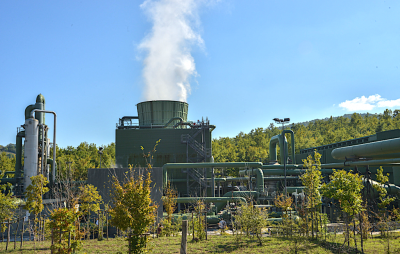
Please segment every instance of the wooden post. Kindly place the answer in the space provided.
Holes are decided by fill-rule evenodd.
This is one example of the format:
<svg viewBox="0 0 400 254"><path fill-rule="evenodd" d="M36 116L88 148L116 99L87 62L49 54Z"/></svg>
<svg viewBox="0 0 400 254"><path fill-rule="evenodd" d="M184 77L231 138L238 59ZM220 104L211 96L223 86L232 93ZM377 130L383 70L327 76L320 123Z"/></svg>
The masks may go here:
<svg viewBox="0 0 400 254"><path fill-rule="evenodd" d="M23 244L23 238L25 229L24 228L24 221L25 217L23 217L22 224L22 228L21 237L20 250L22 248Z"/></svg>
<svg viewBox="0 0 400 254"><path fill-rule="evenodd" d="M52 248L54 244L54 232L52 227L51 232L51 254L53 254L53 248Z"/></svg>
<svg viewBox="0 0 400 254"><path fill-rule="evenodd" d="M195 234L194 220L194 215L192 211L192 219L193 233L193 240L194 242Z"/></svg>
<svg viewBox="0 0 400 254"><path fill-rule="evenodd" d="M180 254L187 254L187 242L188 226L188 222L187 220L183 220L182 223L182 234L181 245Z"/></svg>
<svg viewBox="0 0 400 254"><path fill-rule="evenodd" d="M70 248L71 244L71 232L69 232L68 239L68 248Z"/></svg>
<svg viewBox="0 0 400 254"><path fill-rule="evenodd" d="M107 230L107 234L106 232L107 236L107 240L109 240L109 236L108 225L109 227L108 220L108 214L106 214L106 222L107 228L106 226Z"/></svg>
<svg viewBox="0 0 400 254"><path fill-rule="evenodd" d="M17 235L17 234L19 227L19 217L17 220L17 225L14 236L14 251L16 249Z"/></svg>
<svg viewBox="0 0 400 254"><path fill-rule="evenodd" d="M45 241L45 220L43 217L43 222L42 226L43 224L42 233L42 241Z"/></svg>
<svg viewBox="0 0 400 254"><path fill-rule="evenodd" d="M7 237L6 250L8 250L8 246L10 241L10 220L8 220L8 226Z"/></svg>
<svg viewBox="0 0 400 254"><path fill-rule="evenodd" d="M97 221L98 225L98 238L99 240L99 236L101 240L100 233L100 223L101 225L100 216L100 210L98 210L98 217Z"/></svg>
<svg viewBox="0 0 400 254"><path fill-rule="evenodd" d="M208 228L207 227L207 209L206 207L205 214L205 239L208 240L207 237L208 234L207 233Z"/></svg>

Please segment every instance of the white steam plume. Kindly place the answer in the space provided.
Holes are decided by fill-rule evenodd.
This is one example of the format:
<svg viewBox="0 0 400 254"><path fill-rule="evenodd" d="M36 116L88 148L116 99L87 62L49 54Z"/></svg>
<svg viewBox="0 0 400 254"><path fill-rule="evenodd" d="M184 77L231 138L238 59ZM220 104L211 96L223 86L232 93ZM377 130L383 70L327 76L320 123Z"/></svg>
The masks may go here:
<svg viewBox="0 0 400 254"><path fill-rule="evenodd" d="M203 46L203 41L200 35L192 28L200 23L197 12L199 5L199 0L147 0L140 6L151 19L153 26L150 33L141 43L138 48L146 51L147 55L144 61L143 75L145 86L143 94L145 100L170 100L187 101L187 97L191 90L190 85L190 79L197 75L194 60L190 52L193 45Z"/></svg>

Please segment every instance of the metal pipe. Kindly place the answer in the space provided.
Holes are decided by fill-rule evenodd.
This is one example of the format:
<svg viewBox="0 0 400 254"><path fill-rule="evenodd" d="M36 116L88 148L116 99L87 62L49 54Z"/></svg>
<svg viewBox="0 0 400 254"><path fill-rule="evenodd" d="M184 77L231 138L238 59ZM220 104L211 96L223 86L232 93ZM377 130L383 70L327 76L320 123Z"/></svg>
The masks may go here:
<svg viewBox="0 0 400 254"><path fill-rule="evenodd" d="M242 202L247 205L247 200L243 197L227 197L223 196L225 197L180 197L176 198L176 202L179 203L194 203L198 201L202 201L208 203L212 202L215 203L216 211L217 213L223 208L227 201L228 202L233 201L238 202Z"/></svg>
<svg viewBox="0 0 400 254"><path fill-rule="evenodd" d="M290 133L291 135L291 143L292 157L291 155L292 159L292 163L295 164L296 164L295 155L295 145L294 132L291 130L284 130L284 133Z"/></svg>
<svg viewBox="0 0 400 254"><path fill-rule="evenodd" d="M41 137L41 142L42 140L41 145L41 174L45 175L44 174L44 165L45 167L46 163L44 163L44 155L45 151L44 146L44 124L40 124L39 126L41 129L42 136Z"/></svg>
<svg viewBox="0 0 400 254"><path fill-rule="evenodd" d="M259 193L263 193L264 191L264 175L262 169L258 168L250 170L241 170L239 171L239 175L243 175L252 176L253 174L256 175L256 186L257 190Z"/></svg>
<svg viewBox="0 0 400 254"><path fill-rule="evenodd" d="M15 178L17 178L21 177L22 165L22 138L25 137L25 131L21 131L17 133L16 138L16 156L15 171L16 173Z"/></svg>
<svg viewBox="0 0 400 254"><path fill-rule="evenodd" d="M55 171L56 153L56 120L57 116L55 112L54 111L50 111L44 110L33 109L31 112L30 117L32 118L34 117L34 113L37 112L50 113L54 115L54 122L53 139L53 163L52 167L53 173L53 182L55 179Z"/></svg>
<svg viewBox="0 0 400 254"><path fill-rule="evenodd" d="M332 157L338 160L356 159L361 158L372 158L376 156L387 154L393 154L400 153L400 138L396 138L392 139L380 141L363 144L346 147L337 148L331 151Z"/></svg>
<svg viewBox="0 0 400 254"><path fill-rule="evenodd" d="M262 167L262 163L260 162L217 162L211 163L207 162L209 163L168 163L163 165L163 187L166 186L167 180L167 171L170 169L191 168L227 168L227 167L234 168L244 168L242 167L249 168L258 168Z"/></svg>

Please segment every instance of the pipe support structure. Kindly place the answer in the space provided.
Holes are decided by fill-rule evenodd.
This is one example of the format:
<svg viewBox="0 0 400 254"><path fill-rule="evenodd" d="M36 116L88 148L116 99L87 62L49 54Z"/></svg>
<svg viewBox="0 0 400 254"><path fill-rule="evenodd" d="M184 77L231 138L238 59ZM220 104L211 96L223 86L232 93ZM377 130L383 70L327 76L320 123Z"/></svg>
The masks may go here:
<svg viewBox="0 0 400 254"><path fill-rule="evenodd" d="M263 167L261 162L215 162L211 163L207 162L205 163L168 163L163 165L163 187L165 187L168 180L168 170L172 169L193 168L259 168Z"/></svg>

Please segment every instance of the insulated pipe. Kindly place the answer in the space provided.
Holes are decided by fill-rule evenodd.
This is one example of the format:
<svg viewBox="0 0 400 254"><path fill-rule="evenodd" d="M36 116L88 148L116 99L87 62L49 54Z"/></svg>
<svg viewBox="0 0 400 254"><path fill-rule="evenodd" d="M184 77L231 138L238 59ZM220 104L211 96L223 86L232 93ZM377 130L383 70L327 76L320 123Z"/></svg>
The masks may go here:
<svg viewBox="0 0 400 254"><path fill-rule="evenodd" d="M30 117L32 118L34 117L34 113L37 112L50 113L54 115L54 122L53 139L53 162L52 166L53 174L53 182L55 179L55 172L56 154L56 120L57 116L55 112L53 111L41 110L35 109L31 111Z"/></svg>
<svg viewBox="0 0 400 254"><path fill-rule="evenodd" d="M57 163L54 163L54 160L50 158L47 159L47 164L53 165L52 166L51 172L52 171L50 179L50 185L53 185L55 181L55 179L57 172Z"/></svg>
<svg viewBox="0 0 400 254"><path fill-rule="evenodd" d="M246 167L253 168L258 168L262 167L262 163L260 162L215 162L213 163L168 163L163 165L163 187L166 186L167 180L167 171L170 169L192 168L227 168L227 167L234 168L248 168Z"/></svg>
<svg viewBox="0 0 400 254"><path fill-rule="evenodd" d="M363 144L346 147L338 148L334 149L331 153L332 157L338 160L352 159L365 158L372 158L376 156L387 154L400 153L400 137L392 139Z"/></svg>
<svg viewBox="0 0 400 254"><path fill-rule="evenodd" d="M21 131L17 133L16 138L16 158L15 169L16 175L15 173L15 178L17 178L21 177L22 163L22 138L25 137L25 131Z"/></svg>
<svg viewBox="0 0 400 254"><path fill-rule="evenodd" d="M284 130L284 133L290 133L291 135L291 143L292 157L291 155L292 159L292 163L295 164L296 164L295 157L295 145L294 132L291 130ZM287 148L287 143L286 146ZM286 138L285 139L286 141Z"/></svg>

